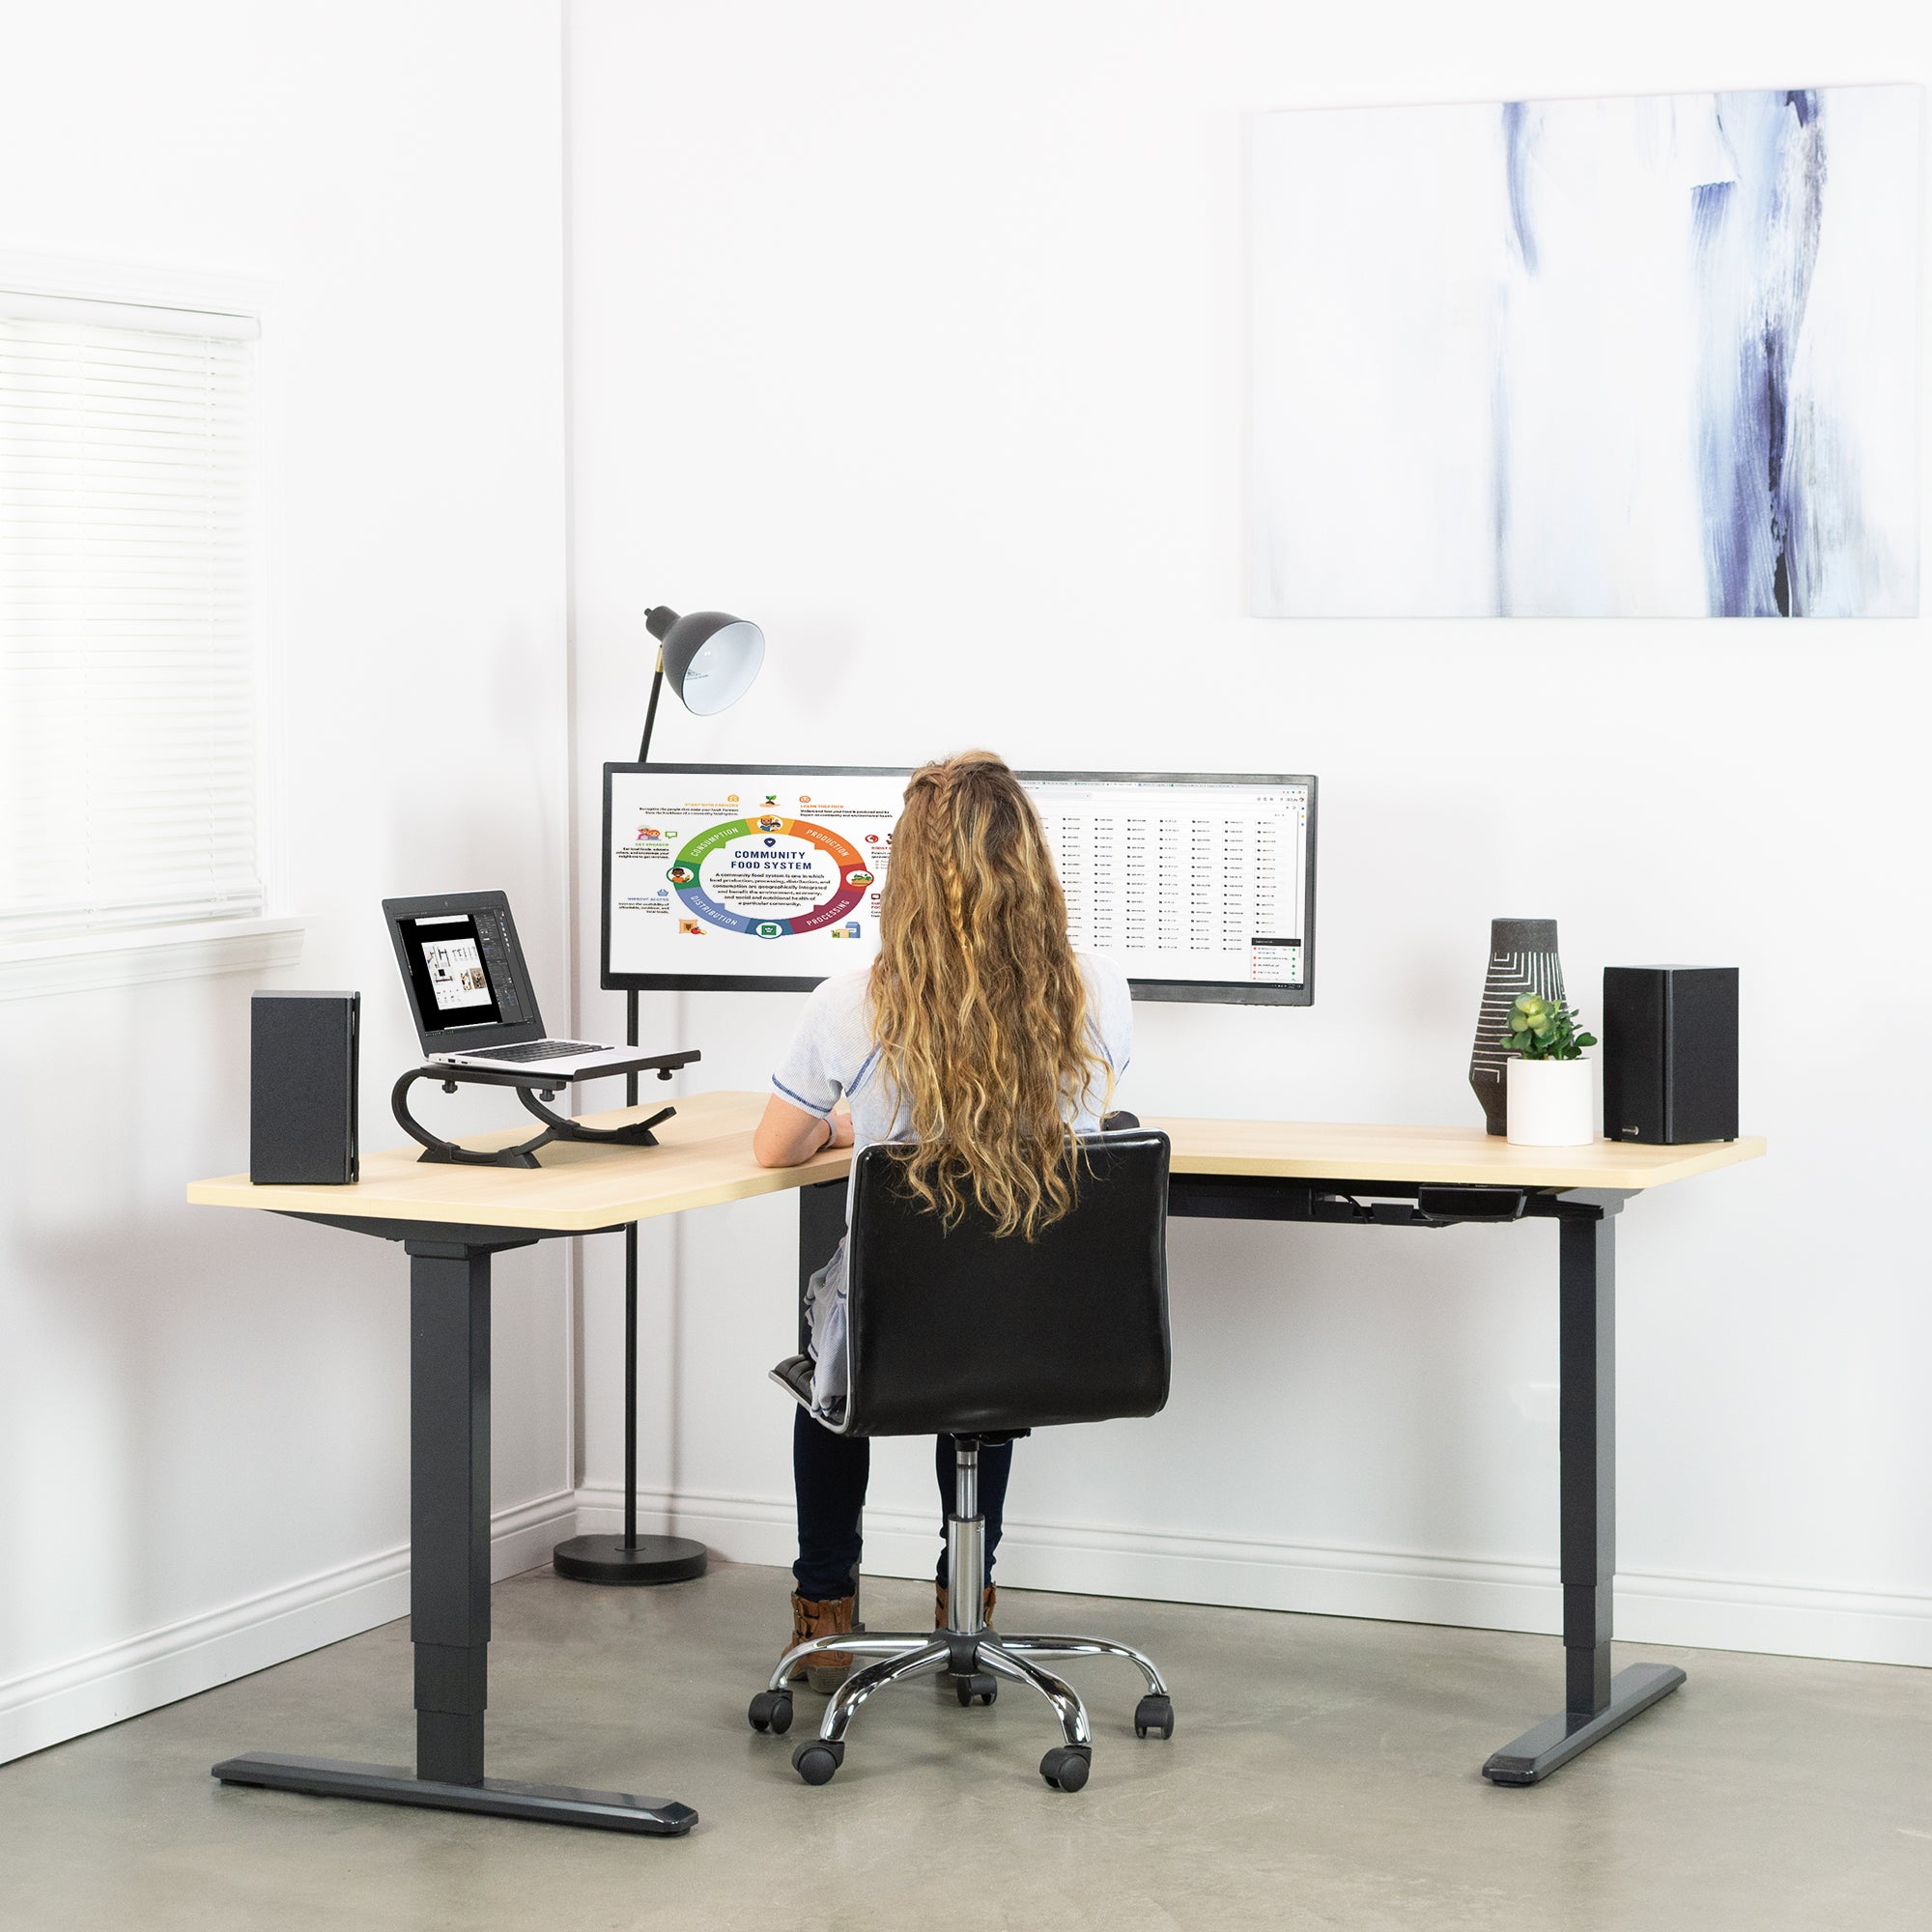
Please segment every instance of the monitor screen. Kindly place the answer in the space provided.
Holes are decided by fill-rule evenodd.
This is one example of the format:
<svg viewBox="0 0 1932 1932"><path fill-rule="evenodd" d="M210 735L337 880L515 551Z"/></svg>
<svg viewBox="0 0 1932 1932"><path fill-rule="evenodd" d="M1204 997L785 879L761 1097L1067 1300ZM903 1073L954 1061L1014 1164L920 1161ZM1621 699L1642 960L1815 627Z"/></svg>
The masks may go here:
<svg viewBox="0 0 1932 1932"><path fill-rule="evenodd" d="M907 769L614 764L605 767L603 985L638 989L803 989L870 960ZM1137 998L1301 1005L1312 1003L1316 781L1297 775L1020 773L1038 810L1061 874L1074 947L1113 957L1128 976Z"/></svg>

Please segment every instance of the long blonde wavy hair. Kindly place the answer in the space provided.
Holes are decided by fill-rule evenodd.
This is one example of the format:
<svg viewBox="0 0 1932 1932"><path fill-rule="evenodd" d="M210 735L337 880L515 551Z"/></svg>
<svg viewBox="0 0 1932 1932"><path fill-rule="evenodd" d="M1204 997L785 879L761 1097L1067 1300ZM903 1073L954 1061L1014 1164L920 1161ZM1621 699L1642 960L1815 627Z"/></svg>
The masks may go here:
<svg viewBox="0 0 1932 1932"><path fill-rule="evenodd" d="M1099 1115L1111 1098L1112 1072L1090 1031L1086 983L1068 939L1065 897L1037 810L1012 771L994 753L978 750L923 766L912 775L895 831L881 901L879 952L869 977L871 1019L883 1071L909 1120L915 1144L899 1156L909 1191L952 1226L971 1204L991 1218L998 1234L1033 1236L1072 1208L1078 1183L1077 1151L1067 1118L1100 1093Z"/></svg>

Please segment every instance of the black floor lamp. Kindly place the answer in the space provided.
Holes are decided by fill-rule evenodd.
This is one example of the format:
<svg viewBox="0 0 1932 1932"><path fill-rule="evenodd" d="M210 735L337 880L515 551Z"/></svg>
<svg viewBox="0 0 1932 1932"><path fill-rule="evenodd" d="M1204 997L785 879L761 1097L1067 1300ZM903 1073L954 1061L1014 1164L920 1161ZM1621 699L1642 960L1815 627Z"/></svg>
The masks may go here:
<svg viewBox="0 0 1932 1932"><path fill-rule="evenodd" d="M703 1575L709 1557L704 1544L691 1538L638 1533L638 1225L625 1228L625 1386L624 1408L625 1482L623 1533L581 1535L557 1544L552 1554L558 1575L590 1583L653 1584L686 1580ZM764 637L757 625L712 611L681 615L662 606L647 611L645 624L660 643L638 762L646 764L662 689L667 680L686 710L701 717L721 712L741 697L756 676L763 660ZM626 990L626 1043L639 1044L639 1003L637 989ZM626 1106L639 1104L638 1075L626 1075Z"/></svg>

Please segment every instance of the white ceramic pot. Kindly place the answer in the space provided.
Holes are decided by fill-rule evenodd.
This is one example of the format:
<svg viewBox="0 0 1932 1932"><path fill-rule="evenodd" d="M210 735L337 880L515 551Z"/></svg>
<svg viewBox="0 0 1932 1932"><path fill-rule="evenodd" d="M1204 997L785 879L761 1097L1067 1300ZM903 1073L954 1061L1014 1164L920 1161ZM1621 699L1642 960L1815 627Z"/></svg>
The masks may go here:
<svg viewBox="0 0 1932 1932"><path fill-rule="evenodd" d="M1588 1058L1567 1061L1514 1058L1507 1063L1506 1122L1508 1143L1545 1149L1588 1145L1596 1139L1594 1066Z"/></svg>

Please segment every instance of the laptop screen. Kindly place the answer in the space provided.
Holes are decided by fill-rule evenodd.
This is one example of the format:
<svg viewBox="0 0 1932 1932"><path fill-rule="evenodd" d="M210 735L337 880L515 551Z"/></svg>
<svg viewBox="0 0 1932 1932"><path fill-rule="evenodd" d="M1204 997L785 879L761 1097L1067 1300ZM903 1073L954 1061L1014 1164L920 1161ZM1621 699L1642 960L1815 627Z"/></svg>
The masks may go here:
<svg viewBox="0 0 1932 1932"><path fill-rule="evenodd" d="M528 989L514 924L503 894L476 893L384 902L424 1051L450 1052L520 1042L542 1032L536 1001Z"/></svg>
<svg viewBox="0 0 1932 1932"><path fill-rule="evenodd" d="M404 942L419 1008L436 1031L501 1023L501 1009L480 944L475 917L466 913L402 921Z"/></svg>

